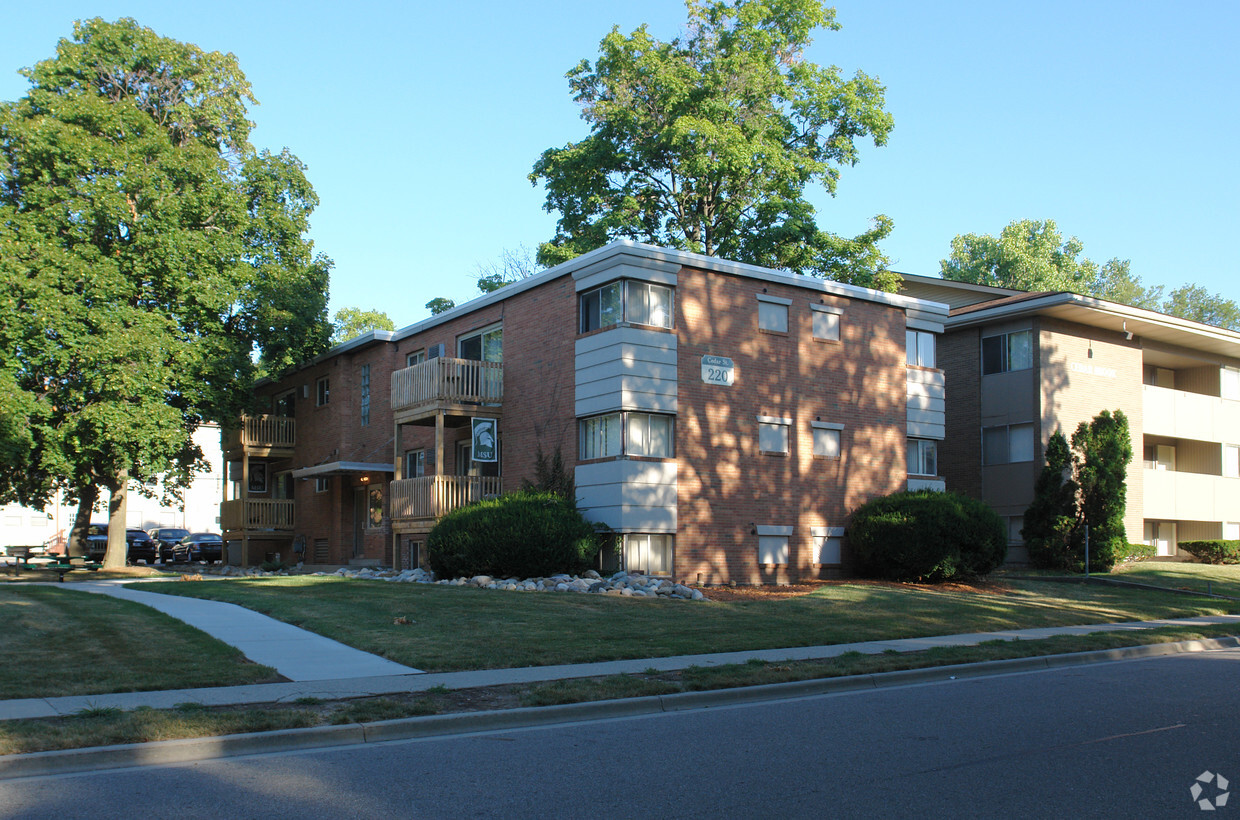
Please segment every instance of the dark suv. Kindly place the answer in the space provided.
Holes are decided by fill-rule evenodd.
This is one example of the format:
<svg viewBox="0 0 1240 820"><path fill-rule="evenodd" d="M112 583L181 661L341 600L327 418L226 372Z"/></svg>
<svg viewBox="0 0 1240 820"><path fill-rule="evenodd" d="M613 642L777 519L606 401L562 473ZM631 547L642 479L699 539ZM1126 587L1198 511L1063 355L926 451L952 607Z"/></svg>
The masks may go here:
<svg viewBox="0 0 1240 820"><path fill-rule="evenodd" d="M188 530L181 528L157 528L147 531L151 538L157 542L159 549L159 558L165 562L171 562L175 560L174 548L183 538L190 534Z"/></svg>

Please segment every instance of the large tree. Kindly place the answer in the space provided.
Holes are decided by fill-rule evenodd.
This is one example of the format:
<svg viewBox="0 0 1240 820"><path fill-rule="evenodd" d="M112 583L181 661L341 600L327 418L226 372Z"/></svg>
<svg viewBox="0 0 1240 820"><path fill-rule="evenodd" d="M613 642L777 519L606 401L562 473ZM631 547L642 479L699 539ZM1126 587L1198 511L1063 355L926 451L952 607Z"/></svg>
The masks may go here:
<svg viewBox="0 0 1240 820"><path fill-rule="evenodd" d="M546 211L560 213L556 236L539 248L539 262L550 266L622 237L772 267L890 288L898 282L876 245L891 231L891 220L877 215L872 229L855 238L841 237L820 229L804 191L819 185L834 196L842 167L855 164L861 138L883 146L894 122L884 107L884 86L861 71L846 79L837 68L808 63L803 56L815 29L838 30L834 11L817 0L687 0L688 24L684 35L666 42L655 39L644 25L626 36L616 28L602 41L596 62L583 61L566 75L591 132L585 139L543 152L529 179L546 187Z"/></svg>
<svg viewBox="0 0 1240 820"><path fill-rule="evenodd" d="M347 307L337 310L333 317L333 334L331 340L331 344L339 344L355 338L373 330L395 330L395 325L385 312L377 310L364 310L354 307Z"/></svg>
<svg viewBox="0 0 1240 820"><path fill-rule="evenodd" d="M191 436L202 421L232 422L246 407L257 375L275 375L323 349L327 339L325 298L330 261L315 254L304 234L317 199L294 155L253 150L246 105L256 102L234 57L158 36L129 18L113 23L95 19L76 24L72 38L59 41L56 56L25 71L31 87L23 98L0 106L0 388L9 391L0 421L0 499L36 505L61 488L80 501L83 520L104 488L112 495L107 564L125 562L125 494L129 479L187 480L202 457Z"/></svg>
<svg viewBox="0 0 1240 820"><path fill-rule="evenodd" d="M1069 291L1240 331L1240 305L1192 283L1174 290L1164 299L1162 286L1145 286L1140 277L1131 272L1130 261L1114 258L1100 265L1083 255L1084 245L1077 237L1064 238L1054 220L1017 220L1004 227L998 237L984 234L961 234L952 239L950 257L940 261L941 274L944 279L1029 291Z"/></svg>

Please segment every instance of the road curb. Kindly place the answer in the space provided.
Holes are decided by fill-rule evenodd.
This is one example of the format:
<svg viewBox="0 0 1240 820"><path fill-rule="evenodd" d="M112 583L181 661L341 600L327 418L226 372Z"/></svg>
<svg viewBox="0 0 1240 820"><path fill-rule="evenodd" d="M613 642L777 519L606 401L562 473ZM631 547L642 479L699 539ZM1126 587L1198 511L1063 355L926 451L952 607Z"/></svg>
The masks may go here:
<svg viewBox="0 0 1240 820"><path fill-rule="evenodd" d="M397 719L366 724L353 724L44 752L0 756L0 780L201 761L240 756L331 748L341 746L542 726L589 720L602 720L830 694L933 683L1070 666L1240 648L1240 637L1224 637L1064 654L1019 658L869 674L605 701Z"/></svg>

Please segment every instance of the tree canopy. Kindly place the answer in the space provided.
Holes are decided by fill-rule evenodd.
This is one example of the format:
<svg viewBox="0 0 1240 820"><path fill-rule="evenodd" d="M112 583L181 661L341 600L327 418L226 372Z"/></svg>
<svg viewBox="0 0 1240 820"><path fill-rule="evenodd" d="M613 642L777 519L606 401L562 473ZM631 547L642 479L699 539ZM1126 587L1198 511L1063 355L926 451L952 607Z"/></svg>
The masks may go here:
<svg viewBox="0 0 1240 820"><path fill-rule="evenodd" d="M333 317L333 334L331 340L333 345L348 341L373 330L395 330L395 325L385 312L377 310L364 310L354 307L346 307L338 310Z"/></svg>
<svg viewBox="0 0 1240 820"><path fill-rule="evenodd" d="M257 102L234 57L162 37L129 18L110 23L97 18L75 24L73 38L60 40L55 56L23 72L31 84L24 98L0 104L0 388L6 391L5 411L0 413L0 498L38 506L57 488L92 504L100 486L123 498L128 478L187 480L201 457L191 435L202 421L232 422L247 405L256 376L276 374L320 352L327 342L326 293L330 264L304 236L317 199L297 158L288 152L256 152L250 144L247 105ZM124 561L123 503L119 523L114 514L108 562Z"/></svg>
<svg viewBox="0 0 1240 820"><path fill-rule="evenodd" d="M546 186L546 211L560 214L555 237L539 247L538 262L551 266L622 237L746 262L891 289L898 283L877 246L893 227L888 217L877 215L870 230L854 238L841 237L818 228L805 188L819 185L834 196L842 168L858 162L858 142L866 137L883 146L893 126L880 81L859 71L847 79L836 66L822 67L803 59L813 31L839 29L834 10L815 0L687 0L688 22L684 35L663 43L644 26L625 36L616 28L602 40L596 62L582 61L566 75L591 132L585 139L545 151L534 166L530 181Z"/></svg>
<svg viewBox="0 0 1240 820"><path fill-rule="evenodd" d="M1240 331L1240 305L1194 284L1186 285L1173 291L1164 299L1162 286L1145 286L1140 278L1131 272L1129 260L1112 259L1101 265L1082 255L1085 246L1075 237L1064 238L1054 220L1017 220L1006 226L998 236L971 234L958 235L952 240L950 257L940 262L942 278L950 280L1029 291L1069 291Z"/></svg>

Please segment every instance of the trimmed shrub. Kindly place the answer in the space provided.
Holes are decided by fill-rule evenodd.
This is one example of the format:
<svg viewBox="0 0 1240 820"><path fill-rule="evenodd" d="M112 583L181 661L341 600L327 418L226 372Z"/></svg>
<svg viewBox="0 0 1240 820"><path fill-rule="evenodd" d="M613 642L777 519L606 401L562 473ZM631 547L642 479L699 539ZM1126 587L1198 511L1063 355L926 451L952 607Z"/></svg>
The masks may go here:
<svg viewBox="0 0 1240 820"><path fill-rule="evenodd" d="M1179 548L1190 553L1200 562L1212 564L1235 564L1240 563L1240 541L1236 540L1220 540L1183 541L1178 544Z"/></svg>
<svg viewBox="0 0 1240 820"><path fill-rule="evenodd" d="M848 534L858 574L866 577L937 582L986 575L1002 563L1006 556L1006 528L1001 518L984 502L956 493L920 490L897 493L868 502L854 513Z"/></svg>
<svg viewBox="0 0 1240 820"><path fill-rule="evenodd" d="M1154 557L1156 554L1156 548L1152 545L1141 543L1128 543L1125 548L1117 555L1117 563L1132 562L1139 561Z"/></svg>
<svg viewBox="0 0 1240 820"><path fill-rule="evenodd" d="M599 543L594 527L576 510L572 501L552 492L521 491L456 509L442 517L428 535L426 545L429 563L438 576L446 578L484 574L499 577L540 577L562 572L575 572L588 568L598 551Z"/></svg>

